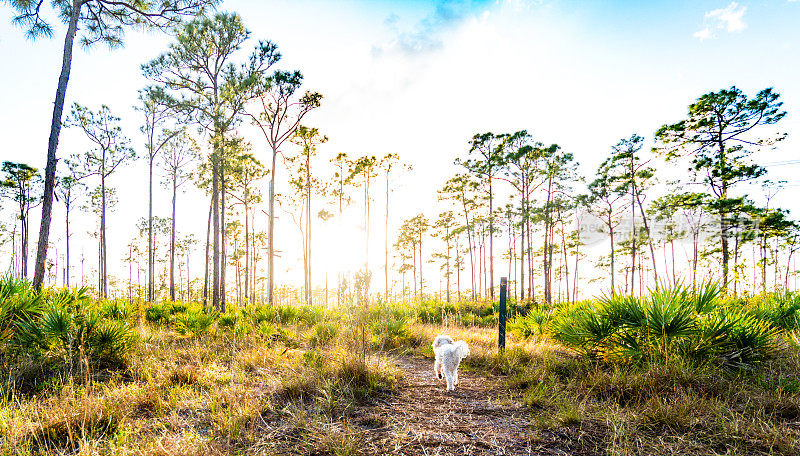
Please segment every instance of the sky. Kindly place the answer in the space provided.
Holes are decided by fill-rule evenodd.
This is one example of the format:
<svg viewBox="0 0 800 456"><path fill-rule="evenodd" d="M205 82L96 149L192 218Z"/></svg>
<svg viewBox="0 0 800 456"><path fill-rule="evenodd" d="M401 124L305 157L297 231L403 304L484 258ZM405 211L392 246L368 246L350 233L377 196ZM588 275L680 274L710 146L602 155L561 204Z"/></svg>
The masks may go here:
<svg viewBox="0 0 800 456"><path fill-rule="evenodd" d="M403 220L419 213L437 214L436 191L456 169L452 160L467 153L469 137L482 131L509 132L525 129L543 143L556 143L576 157L583 175L590 175L619 139L638 132L651 146L654 131L661 125L683 119L688 105L702 94L736 85L749 95L770 86L780 93L788 114L778 126L789 138L758 158L763 164L798 159L800 120L800 1L782 0L740 1L634 1L500 0L496 1L228 0L218 9L240 13L253 38L276 42L283 56L277 67L302 70L307 88L324 94L323 106L308 117L306 123L319 128L331 140L320 148L319 169L327 173L326 158L342 151L351 155L398 153L414 170L399 178L391 202L390 223L393 232ZM64 26L57 26L54 38L31 41L11 22L12 8L0 3L0 61L7 63L0 75L0 158L44 168L52 105L61 62ZM122 49L76 48L66 106L77 102L95 109L106 103L122 120L123 130L140 154L144 149L139 127L142 118L133 110L139 89L148 84L139 67L165 50L171 37L158 32L130 32ZM123 276L128 270L122 261L128 242L136 233L135 222L147 213L145 162L140 160L111 177L121 203L109 219L109 271ZM354 269L362 262L363 226L359 221L361 202L356 198L341 229L320 223L315 229L320 265L313 279L321 284L324 270L339 267ZM277 270L295 283L301 276L300 240L288 216L280 218L276 243L285 249ZM177 218L180 231L203 238L208 205L200 192L185 193ZM770 178L789 182L774 202L799 214L800 206L792 178L798 165L769 166ZM382 278L383 205L375 203L370 250L375 274ZM83 250L89 264L93 260L95 220L85 215L76 222L74 251ZM85 151L87 143L75 129L62 130L58 157ZM257 131L245 125L242 129L256 156L266 161L266 146ZM63 235L63 207L56 206L52 235L59 248ZM169 193L158 189L156 215L169 215ZM30 223L34 240L39 225L37 208ZM10 202L3 199L3 220L9 220Z"/></svg>

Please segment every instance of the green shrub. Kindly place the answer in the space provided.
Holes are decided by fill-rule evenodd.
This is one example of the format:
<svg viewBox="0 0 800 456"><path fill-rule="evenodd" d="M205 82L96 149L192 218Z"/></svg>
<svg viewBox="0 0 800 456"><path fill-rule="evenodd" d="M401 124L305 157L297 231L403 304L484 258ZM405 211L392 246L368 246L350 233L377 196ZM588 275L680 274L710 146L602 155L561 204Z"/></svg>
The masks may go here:
<svg viewBox="0 0 800 456"><path fill-rule="evenodd" d="M298 308L293 306L287 305L275 306L276 309L279 323L286 325L287 324L291 324L296 322L298 317Z"/></svg>
<svg viewBox="0 0 800 456"><path fill-rule="evenodd" d="M275 325L267 321L261 321L255 328L256 332L263 337L267 338L271 337L277 333L277 329L276 329Z"/></svg>
<svg viewBox="0 0 800 456"><path fill-rule="evenodd" d="M66 292L56 296L55 300L48 305L38 318L24 323L19 326L20 331L16 338L20 351L37 358L63 359L67 363L77 363L82 355L91 361L102 364L122 362L133 349L138 339L137 334L131 326L124 322L107 318L99 311L87 305L79 305L80 296Z"/></svg>
<svg viewBox="0 0 800 456"><path fill-rule="evenodd" d="M398 347L404 344L408 340L411 335L411 320L404 316L394 316L388 315L381 319L375 320L371 323L371 328L373 336L373 342L377 345L383 347L387 346L394 347Z"/></svg>
<svg viewBox="0 0 800 456"><path fill-rule="evenodd" d="M536 308L531 308L526 315L518 316L509 323L509 330L516 336L523 339L527 339L535 335L544 335L551 320L552 315L552 311Z"/></svg>
<svg viewBox="0 0 800 456"><path fill-rule="evenodd" d="M42 294L36 293L29 282L8 277L0 279L0 353L8 348L6 344L17 336L21 325L28 324L40 314L43 308Z"/></svg>
<svg viewBox="0 0 800 456"><path fill-rule="evenodd" d="M325 346L339 334L339 328L337 324L330 322L321 322L323 323L318 323L312 328L309 340L310 347L320 347Z"/></svg>
<svg viewBox="0 0 800 456"><path fill-rule="evenodd" d="M252 333L254 329L252 325L248 322L244 320L238 320L235 324L232 329L233 334L237 337L241 337Z"/></svg>
<svg viewBox="0 0 800 456"><path fill-rule="evenodd" d="M690 359L702 363L708 362L736 366L755 364L773 356L779 348L779 325L772 321L786 321L776 318L771 320L762 315L786 315L780 312L753 314L736 308L730 303L720 298L720 287L714 283L706 283L694 293L686 286L660 287L643 297L623 296L609 296L599 300L563 306L554 313L550 327L550 334L554 339L586 356L620 364L649 362L664 363L675 357Z"/></svg>
<svg viewBox="0 0 800 456"><path fill-rule="evenodd" d="M184 313L176 314L175 329L179 334L188 334L197 337L208 333L210 328L216 321L219 314L215 311L207 312L201 307L190 308Z"/></svg>
<svg viewBox="0 0 800 456"><path fill-rule="evenodd" d="M278 318L278 312L276 308L272 306L267 306L259 305L257 306L253 306L242 309L242 314L246 316L250 320L252 324L256 326L262 322L275 322Z"/></svg>
<svg viewBox="0 0 800 456"><path fill-rule="evenodd" d="M235 327L239 321L239 311L232 311L234 312L229 311L220 315L218 321L218 325L220 328L231 329Z"/></svg>
<svg viewBox="0 0 800 456"><path fill-rule="evenodd" d="M306 325L311 326L319 322L323 321L325 316L324 311L321 307L317 306L305 306L298 309L297 320L298 322Z"/></svg>
<svg viewBox="0 0 800 456"><path fill-rule="evenodd" d="M751 313L754 317L767 322L774 327L782 330L789 331L800 329L800 293L777 293L766 296L764 300L760 302L756 302L751 311Z"/></svg>
<svg viewBox="0 0 800 456"><path fill-rule="evenodd" d="M128 321L136 312L135 306L123 300L112 300L108 301L104 301L99 305L104 318L107 318L122 321Z"/></svg>
<svg viewBox="0 0 800 456"><path fill-rule="evenodd" d="M171 303L167 302L162 302L160 303L151 303L145 310L145 320L154 324L166 324L170 322L173 311L173 307Z"/></svg>

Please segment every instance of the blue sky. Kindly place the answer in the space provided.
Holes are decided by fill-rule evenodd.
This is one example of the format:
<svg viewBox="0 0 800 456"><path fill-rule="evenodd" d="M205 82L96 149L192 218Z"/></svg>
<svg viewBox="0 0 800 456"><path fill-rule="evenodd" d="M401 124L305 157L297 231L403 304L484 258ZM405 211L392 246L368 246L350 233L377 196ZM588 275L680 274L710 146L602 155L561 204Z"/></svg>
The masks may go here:
<svg viewBox="0 0 800 456"><path fill-rule="evenodd" d="M421 210L434 211L437 190L451 171L453 158L466 152L466 141L476 132L527 129L544 142L555 142L576 155L584 174L590 174L617 140L637 132L649 140L660 124L681 120L688 104L704 93L736 85L749 94L773 85L781 95L789 114L779 126L790 138L761 160L767 162L798 158L800 119L800 1L623 1L509 0L473 2L379 1L262 1L225 1L220 8L241 13L254 38L276 41L284 57L279 66L303 70L308 87L325 94L324 106L307 119L331 138L322 155L396 152L416 168L404 181L391 217L393 225ZM10 23L11 9L4 2L0 9L0 61L9 62L0 73L0 160L24 161L43 167L53 98L60 65L63 28L57 28L55 39L32 42ZM125 131L140 151L139 116L132 109L138 90L146 84L138 67L164 50L170 38L156 33L129 33L123 50L77 49L66 104L78 101L95 109L102 102L123 118ZM112 249L112 259L122 257L121 248L133 234L133 223L146 213L144 164L140 162L113 178L127 209L112 216L117 246ZM59 153L60 157L87 147L75 131L63 132ZM777 199L800 215L795 188L788 187ZM798 167L770 168L773 178L791 179ZM202 217L187 208L178 215L203 227ZM246 130L256 151L264 151L257 134ZM167 198L164 194L156 209L166 215ZM285 239L292 239L294 227L284 225ZM377 253L383 239L375 239ZM88 240L84 228L78 237Z"/></svg>

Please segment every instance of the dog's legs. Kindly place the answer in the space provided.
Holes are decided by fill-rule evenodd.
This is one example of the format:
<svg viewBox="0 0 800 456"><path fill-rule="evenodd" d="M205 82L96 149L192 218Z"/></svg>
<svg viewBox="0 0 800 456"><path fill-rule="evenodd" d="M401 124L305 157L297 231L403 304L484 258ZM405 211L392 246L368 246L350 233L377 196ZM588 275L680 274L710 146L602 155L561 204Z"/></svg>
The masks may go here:
<svg viewBox="0 0 800 456"><path fill-rule="evenodd" d="M446 370L445 371L445 376L447 384L447 390L450 391L454 390L454 379L453 372L448 369Z"/></svg>
<svg viewBox="0 0 800 456"><path fill-rule="evenodd" d="M434 369L433 367L434 372L438 379L441 379L442 377L440 370L441 370L441 364L438 358L437 358L434 363Z"/></svg>
<svg viewBox="0 0 800 456"><path fill-rule="evenodd" d="M453 381L454 385L458 385L459 380L458 379L458 372L459 371L455 370L453 376Z"/></svg>

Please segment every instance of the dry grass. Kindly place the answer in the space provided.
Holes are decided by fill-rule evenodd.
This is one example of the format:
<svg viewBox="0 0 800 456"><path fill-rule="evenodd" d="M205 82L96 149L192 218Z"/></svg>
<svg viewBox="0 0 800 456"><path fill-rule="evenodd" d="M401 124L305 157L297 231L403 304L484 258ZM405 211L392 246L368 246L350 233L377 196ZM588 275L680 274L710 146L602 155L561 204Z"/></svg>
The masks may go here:
<svg viewBox="0 0 800 456"><path fill-rule="evenodd" d="M597 452L615 455L676 454L713 455L719 454L790 455L800 454L800 350L795 346L753 371L700 367L677 360L665 365L656 364L639 367L612 367L582 359L543 337L520 342L509 336L506 353L498 354L496 347L496 331L489 329L420 325L415 327L415 338L429 341L438 334L448 334L457 339L467 340L472 349L472 356L464 360L463 367L470 373L490 373L505 378L507 397L518 398L528 405L531 412L528 438L555 454L564 449L564 440L587 439L598 444ZM428 346L422 344L418 350L423 356L432 357L432 352ZM580 452L580 447L567 452Z"/></svg>
<svg viewBox="0 0 800 456"><path fill-rule="evenodd" d="M492 454L505 450L536 454L588 454L631 455L660 454L800 454L800 354L796 347L752 372L701 368L678 362L634 368L610 367L580 359L544 337L521 341L509 335L506 352L498 355L495 329L446 325L414 325L401 346L380 342L366 359L355 353L354 328L343 328L329 340L310 326L281 328L292 338L234 337L224 332L194 338L144 324L138 328L142 340L122 372L97 372L93 381L81 382L55 377L34 396L6 396L0 402L0 455L59 454L180 455L251 454ZM463 384L451 394L432 376L430 343L437 334L448 334L469 344L473 354L463 362Z"/></svg>
<svg viewBox="0 0 800 456"><path fill-rule="evenodd" d="M526 368L517 370L509 377L510 383L525 391L524 400L532 409L536 426L534 434L541 434L570 421L603 423L609 430L605 450L610 454L765 454L800 455L800 396L797 389L775 388L773 373L792 371L796 379L800 368L796 353L769 362L759 371L735 371L677 363L665 365L649 365L637 368L609 367L583 360L553 356L533 357Z"/></svg>
<svg viewBox="0 0 800 456"><path fill-rule="evenodd" d="M251 453L257 446L259 437L256 431L269 414L285 417L297 397L305 396L317 430L316 446L347 448L354 435L346 426L318 424L339 422L343 410L352 410L355 404L391 390L397 374L388 360L378 357L364 362L338 345L322 352L293 348L254 336L234 338L221 335L196 338L181 336L171 331L144 326L140 328L142 339L126 370L106 380L50 388L33 397L8 397L0 403L0 454L127 454L162 455Z"/></svg>

